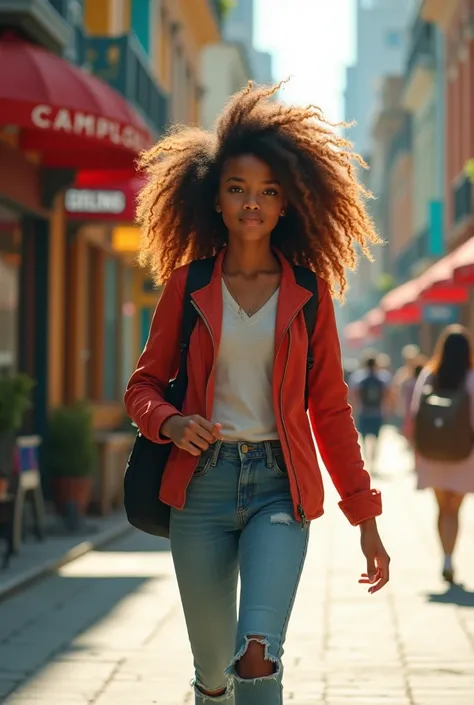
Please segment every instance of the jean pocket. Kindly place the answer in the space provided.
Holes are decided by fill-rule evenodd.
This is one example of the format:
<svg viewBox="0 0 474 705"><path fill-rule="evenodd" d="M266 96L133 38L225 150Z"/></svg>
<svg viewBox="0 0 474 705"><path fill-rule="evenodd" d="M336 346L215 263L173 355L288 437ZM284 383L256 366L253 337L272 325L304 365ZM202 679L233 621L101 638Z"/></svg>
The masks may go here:
<svg viewBox="0 0 474 705"><path fill-rule="evenodd" d="M287 477L288 474L286 464L284 457L282 453L273 454L273 467L276 474L283 477Z"/></svg>
<svg viewBox="0 0 474 705"><path fill-rule="evenodd" d="M205 476L208 472L211 464L213 452L211 448L209 450L202 452L195 469L193 476L194 478L201 477Z"/></svg>

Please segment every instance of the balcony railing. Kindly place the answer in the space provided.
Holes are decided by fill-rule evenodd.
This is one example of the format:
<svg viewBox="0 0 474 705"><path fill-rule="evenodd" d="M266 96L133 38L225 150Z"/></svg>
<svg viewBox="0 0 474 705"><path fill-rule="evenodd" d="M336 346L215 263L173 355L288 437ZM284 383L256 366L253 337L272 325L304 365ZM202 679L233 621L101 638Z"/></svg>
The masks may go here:
<svg viewBox="0 0 474 705"><path fill-rule="evenodd" d="M83 0L49 0L49 2L53 7L61 16L65 20L71 25L75 25L82 24Z"/></svg>
<svg viewBox="0 0 474 705"><path fill-rule="evenodd" d="M457 185L453 187L454 224L458 223L468 216L473 215L472 184L468 176L463 176L462 180Z"/></svg>
<svg viewBox="0 0 474 705"><path fill-rule="evenodd" d="M161 133L169 122L169 100L167 96L160 88L151 74L149 67L149 59L143 51L133 33L117 37L85 37L84 42L84 60L85 66L89 71L109 84L137 107L157 133Z"/></svg>
<svg viewBox="0 0 474 705"><path fill-rule="evenodd" d="M435 26L418 16L415 21L411 29L411 35L409 45L409 51L405 73L407 81L417 66L421 66L426 69L434 69L436 61L436 53Z"/></svg>

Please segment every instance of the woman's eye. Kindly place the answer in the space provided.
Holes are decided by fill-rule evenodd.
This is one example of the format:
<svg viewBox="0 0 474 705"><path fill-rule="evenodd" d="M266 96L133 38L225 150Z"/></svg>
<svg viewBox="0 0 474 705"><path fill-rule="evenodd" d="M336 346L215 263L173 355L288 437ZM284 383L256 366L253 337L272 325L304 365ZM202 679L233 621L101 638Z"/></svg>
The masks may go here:
<svg viewBox="0 0 474 705"><path fill-rule="evenodd" d="M269 195L274 196L278 195L278 192L274 189L266 189L264 192L265 195Z"/></svg>
<svg viewBox="0 0 474 705"><path fill-rule="evenodd" d="M237 186L231 186L229 189L229 193L240 193L242 192L242 188Z"/></svg>

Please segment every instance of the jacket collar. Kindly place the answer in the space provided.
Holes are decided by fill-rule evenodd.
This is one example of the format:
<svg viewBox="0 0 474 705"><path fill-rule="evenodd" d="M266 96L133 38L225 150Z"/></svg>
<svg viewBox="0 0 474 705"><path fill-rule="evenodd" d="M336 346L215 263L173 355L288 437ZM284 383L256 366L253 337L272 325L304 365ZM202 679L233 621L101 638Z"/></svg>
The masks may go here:
<svg viewBox="0 0 474 705"><path fill-rule="evenodd" d="M293 267L278 249L273 251L280 262L282 269L282 273L276 318L275 339L275 352L277 352L288 328L297 314L311 297L311 293L306 289L298 285L295 279ZM205 319L212 335L216 354L219 348L222 328L223 305L222 288L222 271L225 247L217 255L212 276L210 282L201 289L194 292L192 297Z"/></svg>

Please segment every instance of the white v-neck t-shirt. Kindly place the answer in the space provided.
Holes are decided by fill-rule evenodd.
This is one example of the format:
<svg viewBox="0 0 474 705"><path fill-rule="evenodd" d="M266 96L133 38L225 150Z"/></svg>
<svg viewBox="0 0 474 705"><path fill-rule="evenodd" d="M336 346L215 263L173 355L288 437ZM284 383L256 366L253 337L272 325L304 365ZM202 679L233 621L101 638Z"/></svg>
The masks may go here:
<svg viewBox="0 0 474 705"><path fill-rule="evenodd" d="M278 439L278 435L274 410L272 386L274 357L275 325L279 290L277 290L261 309L250 317L241 310L222 280L223 310L222 332L215 370L215 390L212 422L222 424L224 440L255 442Z"/></svg>

